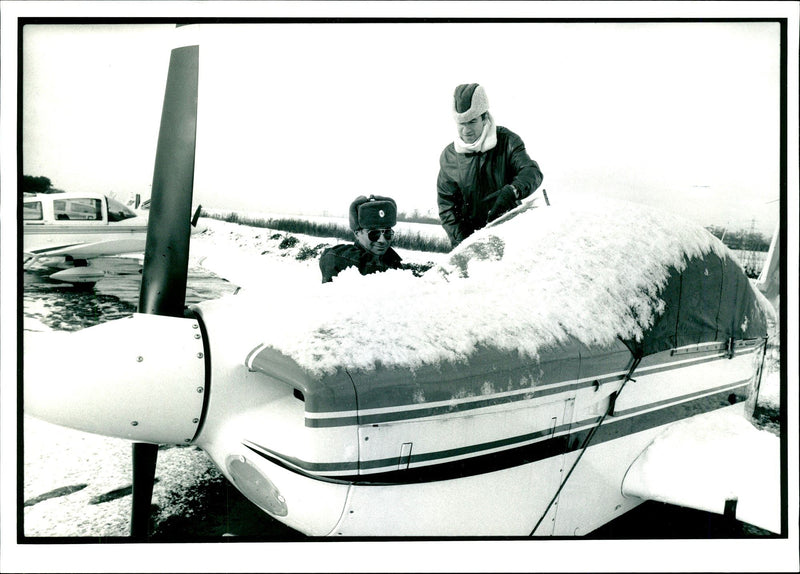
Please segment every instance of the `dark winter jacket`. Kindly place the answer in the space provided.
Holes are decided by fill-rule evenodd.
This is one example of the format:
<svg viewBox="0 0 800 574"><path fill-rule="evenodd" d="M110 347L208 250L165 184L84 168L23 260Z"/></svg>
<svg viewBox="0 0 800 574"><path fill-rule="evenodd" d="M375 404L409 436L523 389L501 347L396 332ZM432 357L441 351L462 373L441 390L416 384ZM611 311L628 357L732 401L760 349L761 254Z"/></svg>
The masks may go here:
<svg viewBox="0 0 800 574"><path fill-rule="evenodd" d="M389 269L402 269L401 257L390 247L380 258L368 251L356 242L352 244L343 244L334 246L323 251L320 257L319 262L323 283L329 282L344 269L356 265L362 275L385 271Z"/></svg>
<svg viewBox="0 0 800 574"><path fill-rule="evenodd" d="M480 201L509 183L518 189L519 199L527 197L535 191L542 182L543 176L537 163L528 156L524 143L520 137L506 128L497 125L497 145L487 152L465 153L456 153L454 144L450 143L443 151L440 157L440 169L437 182L439 214L443 226L454 246L473 233L487 224L488 213L495 203L491 200Z"/></svg>

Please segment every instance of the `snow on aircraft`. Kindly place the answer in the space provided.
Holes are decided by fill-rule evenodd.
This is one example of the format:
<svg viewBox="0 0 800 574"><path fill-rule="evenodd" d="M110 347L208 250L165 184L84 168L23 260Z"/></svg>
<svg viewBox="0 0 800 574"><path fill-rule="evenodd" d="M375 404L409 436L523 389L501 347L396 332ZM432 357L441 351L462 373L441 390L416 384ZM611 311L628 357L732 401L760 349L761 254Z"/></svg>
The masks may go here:
<svg viewBox="0 0 800 574"><path fill-rule="evenodd" d="M155 164L149 226L138 312L131 317L66 334L24 333L24 412L55 424L133 441L132 536L146 539L158 444L198 445L241 492L267 514L310 536L574 536L588 533L660 493L651 474L658 464L660 442L676 425L729 411L751 411L757 398L768 337L769 303L751 284L726 247L702 228L633 204L565 200L543 208L527 202L464 241L444 262L418 278L399 270L363 277L343 272L332 284L282 289L278 276L271 296L243 293L184 307L197 115L199 46L189 45L172 50ZM723 486L715 493L691 491L703 482L690 480L667 500L748 519L748 485ZM774 500L760 526L780 531L780 500ZM676 475L704 476L692 455Z"/></svg>

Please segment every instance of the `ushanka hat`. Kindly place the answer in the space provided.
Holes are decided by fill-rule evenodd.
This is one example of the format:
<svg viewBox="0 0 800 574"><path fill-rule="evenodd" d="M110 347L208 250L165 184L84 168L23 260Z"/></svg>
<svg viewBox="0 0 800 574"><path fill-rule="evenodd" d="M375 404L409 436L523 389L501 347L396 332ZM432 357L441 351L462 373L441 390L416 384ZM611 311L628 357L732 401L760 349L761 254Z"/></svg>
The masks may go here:
<svg viewBox="0 0 800 574"><path fill-rule="evenodd" d="M355 199L350 206L349 215L350 228L354 231L361 229L373 229L393 227L396 223L396 204L394 200L389 197L370 195L368 199L366 196L360 196Z"/></svg>
<svg viewBox="0 0 800 574"><path fill-rule="evenodd" d="M488 98L483 87L475 82L471 84L464 84L457 86L454 93L453 112L456 122L468 122L484 113L488 111L489 107Z"/></svg>

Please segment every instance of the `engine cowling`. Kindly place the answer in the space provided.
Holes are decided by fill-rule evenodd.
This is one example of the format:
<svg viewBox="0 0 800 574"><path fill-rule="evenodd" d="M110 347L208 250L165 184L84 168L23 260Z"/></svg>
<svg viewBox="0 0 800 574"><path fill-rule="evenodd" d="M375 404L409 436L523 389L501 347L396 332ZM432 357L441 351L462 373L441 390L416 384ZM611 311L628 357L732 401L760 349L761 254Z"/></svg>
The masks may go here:
<svg viewBox="0 0 800 574"><path fill-rule="evenodd" d="M207 393L204 343L199 320L138 313L129 318L105 323L71 333L26 333L24 345L24 413L49 422L87 432L144 442L163 444L188 444L198 432Z"/></svg>

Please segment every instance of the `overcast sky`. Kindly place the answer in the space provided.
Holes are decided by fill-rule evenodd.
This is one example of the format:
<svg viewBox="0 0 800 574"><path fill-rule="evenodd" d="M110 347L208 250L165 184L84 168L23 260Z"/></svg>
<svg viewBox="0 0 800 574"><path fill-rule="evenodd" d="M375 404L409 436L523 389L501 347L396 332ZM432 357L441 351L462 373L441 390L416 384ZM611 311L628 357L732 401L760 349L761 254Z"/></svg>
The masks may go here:
<svg viewBox="0 0 800 574"><path fill-rule="evenodd" d="M302 213L344 214L355 195L373 193L394 196L401 211L436 212L436 181L439 153L456 133L450 110L453 88L460 83L483 83L496 121L518 133L545 175L544 185L552 202L573 191L602 193L644 202L683 213L702 224L749 228L751 224L770 235L779 215L779 24L756 22L691 23L486 23L248 24L201 26L201 78L195 201L209 207ZM28 25L23 30L23 173L45 176L59 189L113 192L124 199L135 193L149 194L169 54L177 32L171 25Z"/></svg>

